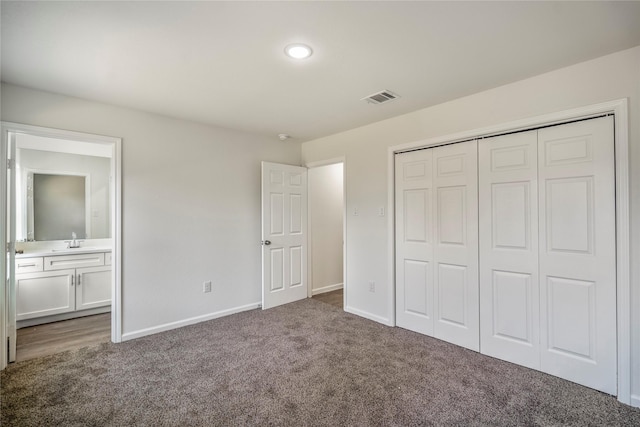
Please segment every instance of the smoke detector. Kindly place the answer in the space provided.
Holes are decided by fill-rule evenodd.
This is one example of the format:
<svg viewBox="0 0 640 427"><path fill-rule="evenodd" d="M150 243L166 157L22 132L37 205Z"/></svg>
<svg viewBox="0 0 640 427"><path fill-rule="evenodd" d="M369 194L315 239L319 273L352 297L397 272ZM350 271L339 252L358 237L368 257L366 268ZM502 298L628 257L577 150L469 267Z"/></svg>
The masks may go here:
<svg viewBox="0 0 640 427"><path fill-rule="evenodd" d="M285 141L291 138L291 136L287 134L281 133L282 134L278 134L278 138L282 141Z"/></svg>
<svg viewBox="0 0 640 427"><path fill-rule="evenodd" d="M396 94L388 90L384 90L379 92L378 92L368 96L361 99L369 103L376 104L387 103L400 97Z"/></svg>

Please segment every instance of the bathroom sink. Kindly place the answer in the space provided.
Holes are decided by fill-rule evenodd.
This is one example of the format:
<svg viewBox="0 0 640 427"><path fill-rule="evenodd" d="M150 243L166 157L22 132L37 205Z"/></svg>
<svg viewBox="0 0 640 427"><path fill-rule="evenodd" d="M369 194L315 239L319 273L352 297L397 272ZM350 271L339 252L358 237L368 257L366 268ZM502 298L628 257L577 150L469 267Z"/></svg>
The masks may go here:
<svg viewBox="0 0 640 427"><path fill-rule="evenodd" d="M98 249L94 247L80 247L78 248L57 248L50 250L53 252L62 252L81 251L85 251Z"/></svg>

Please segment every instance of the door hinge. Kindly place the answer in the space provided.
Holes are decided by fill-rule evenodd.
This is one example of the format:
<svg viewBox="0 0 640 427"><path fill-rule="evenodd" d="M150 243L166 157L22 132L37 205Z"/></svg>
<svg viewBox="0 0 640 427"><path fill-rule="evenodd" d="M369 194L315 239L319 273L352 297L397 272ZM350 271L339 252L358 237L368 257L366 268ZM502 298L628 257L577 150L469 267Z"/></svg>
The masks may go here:
<svg viewBox="0 0 640 427"><path fill-rule="evenodd" d="M7 169L14 169L15 165L15 159L10 158L12 159L7 159Z"/></svg>

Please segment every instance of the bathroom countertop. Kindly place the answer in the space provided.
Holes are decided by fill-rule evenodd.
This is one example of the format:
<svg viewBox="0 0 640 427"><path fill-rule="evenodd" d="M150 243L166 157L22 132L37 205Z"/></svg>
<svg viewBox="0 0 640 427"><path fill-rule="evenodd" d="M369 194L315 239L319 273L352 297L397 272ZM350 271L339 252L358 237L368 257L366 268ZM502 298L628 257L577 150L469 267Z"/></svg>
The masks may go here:
<svg viewBox="0 0 640 427"><path fill-rule="evenodd" d="M22 258L26 258L48 256L71 255L76 254L80 254L102 252L111 252L112 248L108 246L104 247L91 246L91 247L70 248L40 249L36 249L29 251L25 251L24 253L15 255L16 259Z"/></svg>

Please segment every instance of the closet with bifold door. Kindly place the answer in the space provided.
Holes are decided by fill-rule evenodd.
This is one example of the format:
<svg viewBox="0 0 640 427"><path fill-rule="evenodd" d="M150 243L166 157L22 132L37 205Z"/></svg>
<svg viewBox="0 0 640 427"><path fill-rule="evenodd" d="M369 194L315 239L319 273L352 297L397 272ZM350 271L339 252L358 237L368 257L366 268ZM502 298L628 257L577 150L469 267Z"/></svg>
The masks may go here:
<svg viewBox="0 0 640 427"><path fill-rule="evenodd" d="M469 348L491 356L555 375L610 394L616 394L616 307L615 186L613 115L536 129L395 154L396 263L396 322L398 326Z"/></svg>

